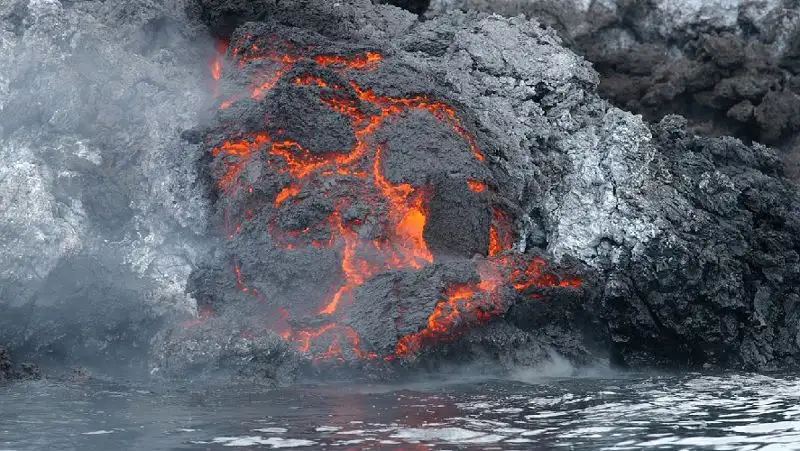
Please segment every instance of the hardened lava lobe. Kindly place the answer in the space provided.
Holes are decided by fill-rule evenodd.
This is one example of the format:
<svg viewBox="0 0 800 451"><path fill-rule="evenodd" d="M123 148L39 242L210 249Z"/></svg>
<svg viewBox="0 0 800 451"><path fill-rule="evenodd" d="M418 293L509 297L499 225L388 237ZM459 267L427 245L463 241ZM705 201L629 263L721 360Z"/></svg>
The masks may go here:
<svg viewBox="0 0 800 451"><path fill-rule="evenodd" d="M437 96L435 86L391 61L381 49L336 45L320 40L299 41L295 30L249 25L238 30L211 63L212 78L219 80L219 125L205 133L213 188L216 193L219 230L225 239L214 267L198 271L193 278L194 296L207 301L208 317L236 308L237 303L257 303L263 312L263 329L278 334L314 361L347 360L392 360L411 357L424 347L454 340L473 327L482 326L506 312L515 298L539 299L545 296L537 290L574 290L581 286L580 277L554 274L543 259L513 252L512 217L497 198L498 186L465 113L453 103ZM412 82L392 85L392 79Z"/></svg>
<svg viewBox="0 0 800 451"><path fill-rule="evenodd" d="M610 105L596 94L600 78L586 61L565 49L552 31L531 20L450 11L421 21L397 8L355 0L348 2L270 2L270 19L251 17L246 9L238 17L271 22L245 25L229 40L211 73L216 75L219 113L213 125L198 133L221 246L193 273L190 289L205 313L178 335L204 340L199 331L208 324L231 324L231 342L270 333L310 360L400 361L447 348L466 360L479 354L509 364L536 364L551 350L577 362L595 362L610 356L619 364L640 367L788 368L798 361L800 197L771 150L728 138L715 139L693 136L682 118L671 116L654 125Z"/></svg>

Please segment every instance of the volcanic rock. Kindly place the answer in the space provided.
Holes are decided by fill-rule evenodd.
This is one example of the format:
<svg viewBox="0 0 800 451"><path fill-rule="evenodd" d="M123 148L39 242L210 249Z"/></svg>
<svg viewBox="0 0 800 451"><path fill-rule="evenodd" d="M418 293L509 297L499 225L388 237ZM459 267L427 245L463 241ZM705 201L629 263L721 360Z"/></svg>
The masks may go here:
<svg viewBox="0 0 800 451"><path fill-rule="evenodd" d="M565 287L570 308L551 318L564 320L546 342L556 351L575 356L574 349L583 349L583 361L609 356L630 366L713 366L765 369L794 367L800 354L800 318L798 314L800 197L773 150L733 139L694 137L683 118L668 116L653 126L608 104L595 93L601 78L579 57L563 49L556 35L532 20L449 12L422 22L397 20L391 29L383 24L398 11L361 2L315 7L342 22L336 29L304 18L295 3L272 5L266 25L245 25L233 34L223 79L232 106L223 102L218 121L205 130L207 151L215 155L216 215L228 237L209 264L221 280L209 281L195 295L215 300L226 310L245 294L276 309L272 317L287 316L282 332L302 350L320 358L334 356L398 358L423 343L451 341L451 332L461 325L439 310L469 312L466 329L477 327L484 317L503 318L536 342L545 342L541 323L530 322L531 310L515 306L548 302L548 295L537 291L529 301L508 278L520 273L517 258L541 262L530 280L572 287L569 275L547 277L544 260L575 260L575 286L594 280L589 297ZM386 232L386 203L374 204L368 192L352 198L363 182L409 185L406 191L427 190L423 202L425 254L389 270L366 269L370 262L390 260L377 242L396 244ZM347 136L346 122L312 121L270 116L254 128L274 105L319 105L314 95L351 122L356 139L378 165L341 164L313 149L316 123L331 127L330 136ZM727 51L721 40L705 39L703 45L719 67L737 66L738 51ZM253 91L252 99L238 101L235 94L249 88L241 73L269 72L267 93ZM498 217L506 217L511 231L500 254L493 254L491 242L501 227ZM736 81L730 89L755 102L763 87ZM478 287L492 280L479 270L484 261L501 275L491 291ZM318 286L319 291L294 298L286 284ZM397 105L377 127L362 128L361 122ZM454 185L468 186L474 176L484 200ZM330 152L350 152L347 141L338 140ZM295 223L283 221L284 209L305 220ZM436 220L446 216L448 204L459 221ZM436 145L426 144L432 133L444 133ZM749 114L744 104L733 113L742 116ZM395 148L391 136L403 136ZM351 274L352 264L363 269Z"/></svg>
<svg viewBox="0 0 800 451"><path fill-rule="evenodd" d="M260 384L283 385L294 381L301 359L296 350L274 332L263 332L263 325L243 316L228 315L227 317L203 316L199 320L186 322L179 328L164 331L155 337L156 346L151 357L151 375L162 378L173 379L211 380L215 379L228 380L232 378Z"/></svg>
<svg viewBox="0 0 800 451"><path fill-rule="evenodd" d="M599 94L620 107L641 114L648 120L657 121L668 114L681 114L688 118L690 129L697 134L730 135L781 147L788 167L795 178L800 175L795 162L800 149L793 140L800 130L800 92L795 82L800 68L800 10L796 2L779 0L698 1L694 0L641 2L621 0L599 2L532 0L433 0L428 14L434 15L453 9L478 10L511 16L525 14L553 27L564 40L566 45L592 62L600 74Z"/></svg>
<svg viewBox="0 0 800 451"><path fill-rule="evenodd" d="M637 1L607 8L562 21L575 37L563 40L539 21L449 10L422 21L397 7L368 1L232 0L73 2L43 0L0 4L0 54L6 63L0 70L0 243L0 341L21 358L50 356L58 362L95 361L128 371L128 362L149 361L154 373L175 378L226 375L286 384L307 366L328 367L350 362L386 369L471 360L530 366L559 354L580 365L609 361L633 367L715 367L764 370L796 368L800 355L800 196L773 149L733 139L694 136L704 114L712 115L717 132L795 146L796 108L791 8L744 9L707 8L695 2L662 3L651 16ZM607 55L599 75L583 58L564 48L564 41L586 55ZM645 113L654 125L603 100L597 89L621 105ZM633 48L643 57L638 63L622 56ZM667 114L682 111L691 121ZM699 26L705 14L711 30Z"/></svg>
<svg viewBox="0 0 800 451"><path fill-rule="evenodd" d="M10 379L12 375L12 365L9 354L8 350L4 347L0 346L0 381Z"/></svg>

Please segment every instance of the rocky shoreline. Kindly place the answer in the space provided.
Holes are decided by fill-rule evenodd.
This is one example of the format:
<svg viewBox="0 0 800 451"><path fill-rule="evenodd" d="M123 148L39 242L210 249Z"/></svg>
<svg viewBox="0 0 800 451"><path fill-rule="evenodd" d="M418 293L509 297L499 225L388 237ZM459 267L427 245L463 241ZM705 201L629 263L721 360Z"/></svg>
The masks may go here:
<svg viewBox="0 0 800 451"><path fill-rule="evenodd" d="M512 213L514 252L556 261L576 260L585 267L580 275L593 282L587 298L573 292L559 308L517 298L503 319L468 334L458 356L481 355L512 366L541 363L549 350L583 363L605 359L629 368L733 368L763 371L796 368L800 357L800 195L775 150L727 137L697 137L692 122L670 114L653 125L602 100L602 77L582 59L562 47L561 40L537 21L449 11L421 22L394 9L359 2L335 6L317 4L310 10L292 2L261 4L260 26L246 25L232 35L257 40L268 32L274 42L290 41L302 48L321 48L327 54L373 49L384 57L370 69L340 72L358 86L375 86L374 95L403 96L421 92L457 106L486 157L488 172L483 173L494 199L502 199ZM230 197L218 187L229 172L215 171L207 181L218 219L235 224L228 239L195 275L194 295L221 312L230 304L240 309L254 293L270 292L284 275L323 274L313 265L327 262L323 251L309 247L314 264L300 253L288 254L265 239L257 223L267 218L269 199L279 193L278 177L247 178L250 188ZM224 140L270 116L269 134L282 133L311 149L321 138L336 146L349 146L348 129L337 113L318 111L313 95L330 95L327 79L307 78L301 70L277 79L262 102L224 109L206 131L202 153L218 154ZM431 149L400 122L386 124L385 149ZM257 16L226 1L202 1L210 29L230 29L232 22L221 25L213 11L228 11L242 23ZM402 157L383 164L394 180L436 179L437 165L431 164L406 175ZM327 204L321 193L302 190L304 200L291 218L320 218L327 214L314 210ZM440 243L447 255L484 253L477 234L462 242ZM413 300L432 282L419 275L414 282L398 282ZM272 102L297 105L314 121L283 113ZM232 74L223 78L233 93L242 90L247 81ZM472 210L463 212L461 230L481 230L472 220ZM348 323L357 330L370 314L361 309ZM169 359L195 361L196 350L191 355L160 353ZM253 211L239 226L231 211ZM366 298L379 305L386 295L375 292ZM453 161L465 174L478 170ZM210 167L229 161L223 152ZM352 212L358 224L372 221ZM369 333L361 335L360 345L369 345ZM404 144L395 146L392 136L403 136ZM328 234L310 227L323 242ZM455 191L447 195L456 202L463 202ZM332 124L322 133L316 123ZM373 306L385 315L393 309ZM181 342L193 332L180 331ZM251 168L241 174L265 173ZM166 348L181 349L167 340Z"/></svg>

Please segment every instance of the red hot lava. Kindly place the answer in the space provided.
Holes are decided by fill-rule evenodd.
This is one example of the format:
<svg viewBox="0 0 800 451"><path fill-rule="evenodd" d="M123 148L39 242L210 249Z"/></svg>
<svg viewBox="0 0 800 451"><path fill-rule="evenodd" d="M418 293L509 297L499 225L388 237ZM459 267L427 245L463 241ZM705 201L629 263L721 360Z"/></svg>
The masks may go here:
<svg viewBox="0 0 800 451"><path fill-rule="evenodd" d="M318 311L318 326L296 330L289 327L289 311L280 311L279 332L301 351L311 353L314 359L343 358L344 353L366 359L378 358L375 353L361 350L359 334L354 329L339 324L341 309L353 302L353 291L371 277L386 270L407 268L418 269L435 261L423 234L427 222L429 187L391 182L384 172L384 159L388 150L373 138L376 131L405 112L416 110L427 112L436 120L448 126L463 139L465 147L476 161L483 162L485 158L474 137L461 122L454 108L424 94L402 97L383 96L350 80L345 86L310 73L301 73L286 82L317 89L322 102L349 122L355 141L351 148L333 152L313 152L294 140L273 137L267 131L255 131L239 138L227 139L212 148L211 153L222 165L224 172L217 179L217 188L225 195L233 195L243 188L253 191L241 177L248 164L257 159L291 180L273 197L272 207L275 211L291 203L309 186L331 178L342 177L358 181L360 194L379 211L385 212L381 218L382 232L378 239L366 240L359 237L359 220L347 219L348 199L336 199L333 211L324 222L331 236L327 241L311 240L309 245L336 249L340 257L341 282L333 287ZM562 280L551 274L543 273L544 260L535 259L521 269L516 267L519 258L509 256L513 238L512 227L505 213L495 207L489 234L489 258L479 263L480 282L454 283L448 286L421 330L398 338L394 353L382 357L388 360L412 354L428 343L453 338L470 326L487 321L505 311L498 289L510 285L521 291L537 286L580 286L580 279ZM345 77L351 71L370 71L378 67L384 57L377 51L368 51L347 55L281 52L254 44L237 43L229 54L230 64L224 65L221 57L211 62L211 76L218 81L223 67L243 69L253 62L263 63L268 69L255 71L248 92L235 94L220 103L219 108L224 110L245 97L261 100L300 62L330 69ZM267 230L282 247L292 250L309 230L281 231L270 225ZM263 299L262 295L247 285L235 260L233 266L237 289ZM489 190L485 181L469 178L464 181L472 192L480 193ZM231 238L241 230L241 224L228 229Z"/></svg>

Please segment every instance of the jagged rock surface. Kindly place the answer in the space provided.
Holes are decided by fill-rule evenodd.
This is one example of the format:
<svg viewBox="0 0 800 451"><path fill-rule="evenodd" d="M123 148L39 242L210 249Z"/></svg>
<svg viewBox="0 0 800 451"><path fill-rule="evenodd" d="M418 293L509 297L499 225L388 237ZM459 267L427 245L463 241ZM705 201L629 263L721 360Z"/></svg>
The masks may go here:
<svg viewBox="0 0 800 451"><path fill-rule="evenodd" d="M7 380L11 378L12 374L12 365L8 351L5 347L0 346L0 381Z"/></svg>
<svg viewBox="0 0 800 451"><path fill-rule="evenodd" d="M23 363L19 365L19 369L16 370L11 360L11 356L6 347L0 346L0 383L13 380L37 380L43 378L40 369L35 364L27 363Z"/></svg>
<svg viewBox="0 0 800 451"><path fill-rule="evenodd" d="M337 20L300 19L296 4L282 2L270 16L285 26L302 26L344 46L373 46L392 56L386 72L369 81L378 93L428 92L455 104L470 118L501 196L516 214L517 250L541 248L557 258L575 258L594 269L600 284L597 297L572 311L573 321L560 331L554 342L580 336L588 317L600 322L618 362L638 367L679 365L763 369L795 367L800 349L800 322L798 306L798 229L800 222L797 186L786 179L777 154L760 145L747 145L731 138L696 138L681 120L671 116L654 126L601 100L596 91L600 78L583 59L563 49L560 39L534 21L449 12L418 23L390 10L361 2L317 7ZM327 24L333 21L342 25L333 30Z"/></svg>
<svg viewBox="0 0 800 451"><path fill-rule="evenodd" d="M453 9L464 9L498 13L510 16L521 14L536 18L555 28L568 46L592 62L601 75L600 94L622 108L642 114L648 120L657 121L667 114L682 114L690 120L690 128L699 134L730 135L781 147L785 151L784 158L791 175L800 181L798 135L800 124L800 6L793 0L728 0L700 1L694 0L639 2L626 0L596 1L506 0L433 0L429 15Z"/></svg>

